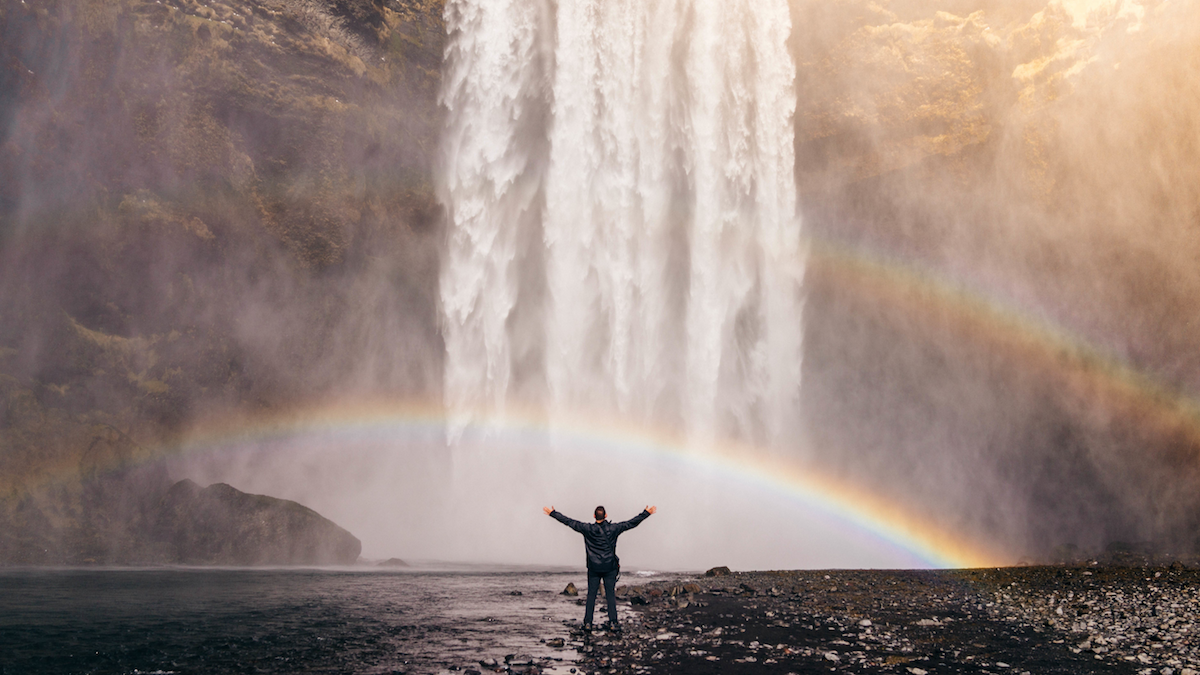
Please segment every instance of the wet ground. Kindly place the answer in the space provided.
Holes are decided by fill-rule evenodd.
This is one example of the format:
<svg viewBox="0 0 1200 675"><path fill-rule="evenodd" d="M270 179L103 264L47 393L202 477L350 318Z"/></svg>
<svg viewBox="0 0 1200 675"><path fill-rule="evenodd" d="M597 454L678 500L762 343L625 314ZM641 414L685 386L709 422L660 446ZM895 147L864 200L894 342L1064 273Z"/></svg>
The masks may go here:
<svg viewBox="0 0 1200 675"><path fill-rule="evenodd" d="M568 672L575 657L574 649L545 638L568 634L562 622L578 615L575 606L556 593L579 573L490 567L486 573L469 570L255 569L168 568L149 569L0 569L0 675L69 674L124 675L147 673L188 675L257 674L355 674L434 673L483 669L481 661L547 674Z"/></svg>
<svg viewBox="0 0 1200 675"><path fill-rule="evenodd" d="M491 672L533 675L871 673L922 675L939 673L1200 675L1200 643L1197 639L1200 572L1190 568L1079 565L948 571L807 571L625 577L618 591L623 635L581 631L582 599L560 594L569 581L584 586L584 572L527 570L373 572L358 570L0 570L0 675L35 673L411 673L479 675Z"/></svg>
<svg viewBox="0 0 1200 675"><path fill-rule="evenodd" d="M1196 631L1198 571L1183 569L1078 567L1030 567L959 571L809 571L677 577L623 590L637 612L627 620L624 636L571 634L581 658L576 666L585 673L828 673L978 673L1047 674L1106 673L1196 675L1200 661Z"/></svg>

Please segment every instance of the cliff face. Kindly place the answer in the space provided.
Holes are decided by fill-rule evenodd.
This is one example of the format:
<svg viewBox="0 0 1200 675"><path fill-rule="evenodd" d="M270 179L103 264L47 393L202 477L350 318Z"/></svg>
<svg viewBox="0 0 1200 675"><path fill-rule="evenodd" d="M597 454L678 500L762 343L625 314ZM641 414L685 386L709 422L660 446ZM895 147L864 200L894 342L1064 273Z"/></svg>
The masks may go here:
<svg viewBox="0 0 1200 675"><path fill-rule="evenodd" d="M953 281L1046 316L1120 360L1152 373L1171 389L1200 395L1200 361L1187 325L1198 319L1198 275L1191 263L1200 247L1195 227L1198 197L1194 111L1200 87L1192 84L1197 67L1196 8L1175 3L1132 3L1121 13L1100 11L1084 23L1055 3L982 1L934 3L954 11L915 10L914 3L800 3L796 49L800 75L797 126L798 179L811 229L817 238L891 254Z"/></svg>
<svg viewBox="0 0 1200 675"><path fill-rule="evenodd" d="M436 102L443 35L440 2L269 0L245 3L68 0L27 2L0 3L0 449L0 517L10 542L8 558L40 548L50 560L95 558L124 541L127 533L108 520L139 520L142 506L99 508L190 416L216 407L262 409L348 387L398 395L437 390L440 344L436 329L437 211L429 180L440 117ZM138 477L138 489L152 500L170 487L165 475Z"/></svg>
<svg viewBox="0 0 1200 675"><path fill-rule="evenodd" d="M344 378L347 365L326 359L332 340L368 351L377 317L416 317L394 332L395 345L422 352L437 348L433 309L436 284L435 206L429 181L439 117L435 100L442 39L438 5L284 2L242 4L67 2L4 4L6 97L0 110L4 131L0 167L4 227L3 372L26 384L61 385L60 402L74 411L130 406L133 416L170 426L198 401L226 395L232 402L277 399L299 382L322 389ZM427 364L409 362L402 373L373 373L373 386L390 389L431 387ZM360 296L381 289L396 292L376 307Z"/></svg>
<svg viewBox="0 0 1200 675"><path fill-rule="evenodd" d="M1130 3L1083 18L1053 3L964 1L940 3L798 3L795 48L801 81L797 120L797 172L806 226L815 238L808 276L803 407L818 459L949 526L1038 557L1069 543L1091 550L1113 541L1155 541L1174 550L1196 546L1200 445L1193 402L1200 393L1200 343L1192 327L1200 317L1200 280L1194 262L1200 254L1197 133L1200 92L1200 12L1193 3Z"/></svg>

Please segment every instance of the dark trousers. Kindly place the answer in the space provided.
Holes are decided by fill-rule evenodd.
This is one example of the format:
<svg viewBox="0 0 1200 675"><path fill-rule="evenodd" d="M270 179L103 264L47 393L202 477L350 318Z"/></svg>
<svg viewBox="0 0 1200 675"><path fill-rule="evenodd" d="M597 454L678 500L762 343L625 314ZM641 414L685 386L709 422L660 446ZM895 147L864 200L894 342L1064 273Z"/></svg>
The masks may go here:
<svg viewBox="0 0 1200 675"><path fill-rule="evenodd" d="M595 602L601 581L603 581L606 596L607 610L610 625L614 627L618 625L616 602L615 587L619 574L619 570L614 570L602 573L588 570L588 588L584 621L584 625L592 625Z"/></svg>

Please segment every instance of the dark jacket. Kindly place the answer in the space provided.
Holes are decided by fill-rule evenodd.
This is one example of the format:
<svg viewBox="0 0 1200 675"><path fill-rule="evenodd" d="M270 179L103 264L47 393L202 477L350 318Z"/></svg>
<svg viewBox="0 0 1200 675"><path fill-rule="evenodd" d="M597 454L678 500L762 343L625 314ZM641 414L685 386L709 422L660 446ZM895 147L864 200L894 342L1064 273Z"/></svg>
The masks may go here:
<svg viewBox="0 0 1200 675"><path fill-rule="evenodd" d="M637 526L651 514L644 510L632 519L618 523L612 523L606 520L598 523L587 523L574 520L555 510L549 515L583 535L585 542L588 571L606 573L619 569L619 559L616 554L617 537L622 533Z"/></svg>

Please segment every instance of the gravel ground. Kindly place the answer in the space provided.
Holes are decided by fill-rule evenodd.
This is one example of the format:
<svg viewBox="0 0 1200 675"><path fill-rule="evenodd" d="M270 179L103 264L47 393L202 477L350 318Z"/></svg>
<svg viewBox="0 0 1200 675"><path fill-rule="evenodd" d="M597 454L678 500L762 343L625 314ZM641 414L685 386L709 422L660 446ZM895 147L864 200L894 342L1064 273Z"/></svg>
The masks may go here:
<svg viewBox="0 0 1200 675"><path fill-rule="evenodd" d="M564 647L578 652L577 670L584 673L675 673L702 674L851 672L856 673L1010 673L1014 675L1101 673L1200 675L1197 611L1199 571L1175 567L1114 567L1086 565L939 571L810 571L733 573L716 576L679 576L618 590L636 611L624 613L625 634L616 636L573 629Z"/></svg>

